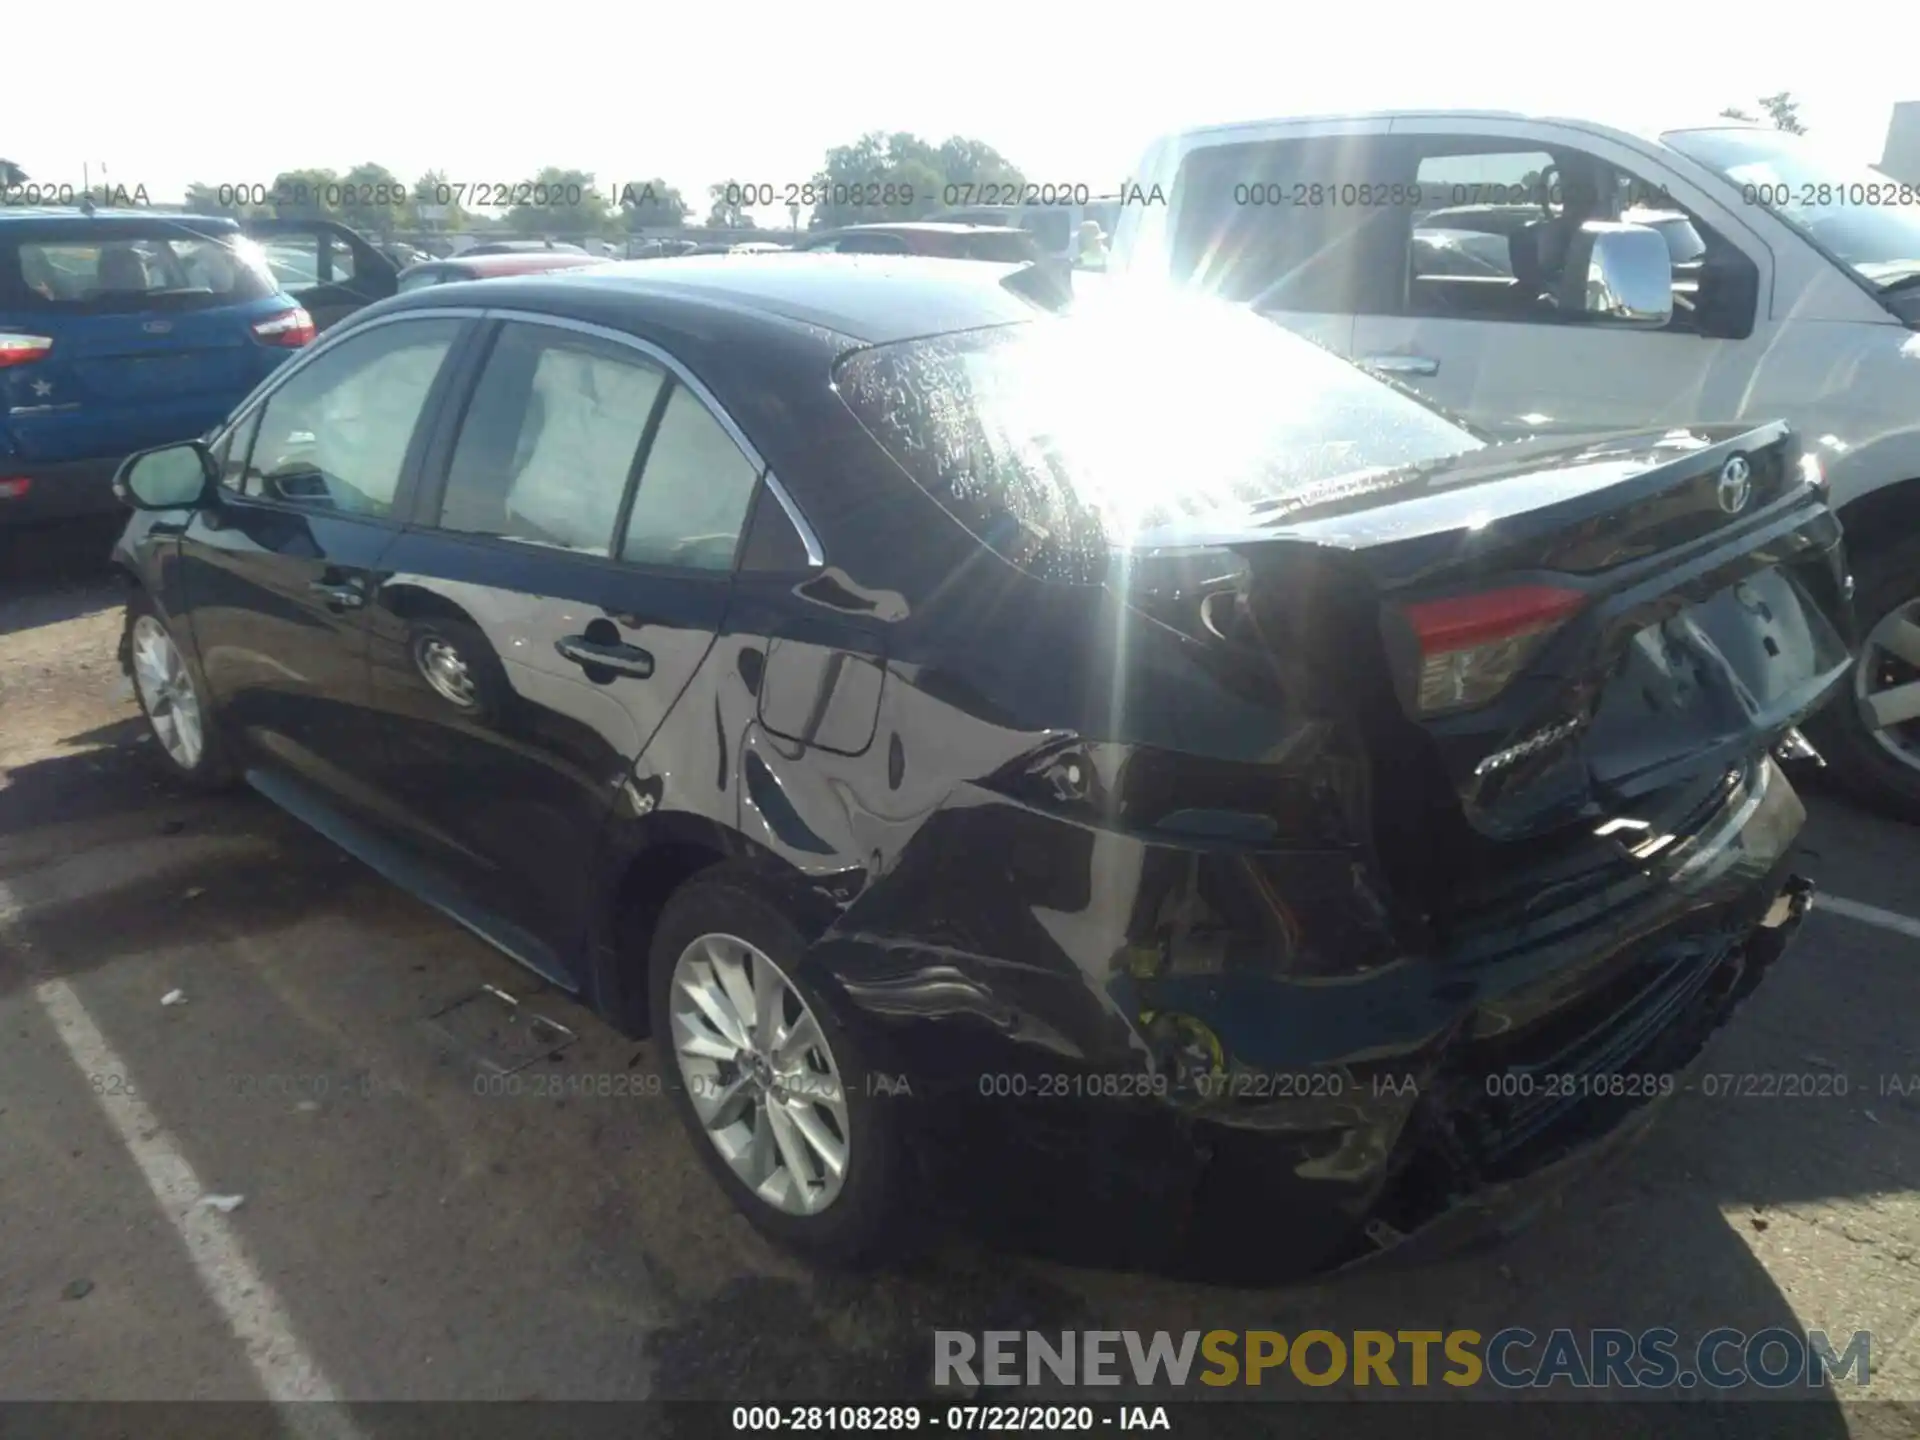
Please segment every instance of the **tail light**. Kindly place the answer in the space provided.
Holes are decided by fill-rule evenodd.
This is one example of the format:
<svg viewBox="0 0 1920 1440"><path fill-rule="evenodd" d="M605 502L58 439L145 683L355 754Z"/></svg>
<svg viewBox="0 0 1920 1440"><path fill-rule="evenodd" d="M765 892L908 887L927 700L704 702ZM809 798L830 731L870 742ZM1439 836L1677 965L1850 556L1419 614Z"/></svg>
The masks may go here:
<svg viewBox="0 0 1920 1440"><path fill-rule="evenodd" d="M52 349L53 341L51 337L35 334L15 332L0 332L0 369L32 362L42 358Z"/></svg>
<svg viewBox="0 0 1920 1440"><path fill-rule="evenodd" d="M1406 605L1405 614L1419 642L1420 667L1416 692L1417 710L1424 716L1485 704L1497 696L1518 673L1542 642L1586 602L1582 592L1550 586L1523 586Z"/></svg>
<svg viewBox="0 0 1920 1440"><path fill-rule="evenodd" d="M23 499L32 487L32 480L26 477L12 477L8 478L0 478L0 501Z"/></svg>
<svg viewBox="0 0 1920 1440"><path fill-rule="evenodd" d="M252 329L253 336L262 344L287 348L300 348L311 342L317 333L313 320L304 308L298 306L253 324Z"/></svg>

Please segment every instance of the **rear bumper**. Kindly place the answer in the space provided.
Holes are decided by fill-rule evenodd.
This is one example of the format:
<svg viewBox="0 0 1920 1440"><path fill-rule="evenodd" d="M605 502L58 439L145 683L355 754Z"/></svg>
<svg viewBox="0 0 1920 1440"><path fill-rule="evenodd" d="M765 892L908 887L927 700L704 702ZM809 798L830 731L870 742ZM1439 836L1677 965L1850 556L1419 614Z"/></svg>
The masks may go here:
<svg viewBox="0 0 1920 1440"><path fill-rule="evenodd" d="M1617 1076L1626 1090L1635 1077L1647 1077L1656 1085L1651 1093L1579 1097L1558 1116L1559 1134L1536 1148L1531 1157L1505 1168L1505 1178L1485 1182L1465 1193L1424 1199L1425 1217L1405 1232L1386 1218L1386 1212L1408 1202L1421 1214L1421 1197L1388 1190L1363 1229L1371 1248L1348 1263L1349 1269L1388 1261L1421 1263L1458 1253L1517 1230L1571 1185L1602 1168L1642 1139L1695 1070L1708 1038L1733 1015L1793 939L1813 901L1814 885L1803 877L1788 876L1757 926L1698 968L1699 980L1641 1052L1621 1056L1610 1071L1575 1074ZM1417 1128L1459 1141L1459 1111L1442 1105ZM1459 1173L1455 1184L1477 1178ZM1410 1188L1403 1170L1400 1190Z"/></svg>
<svg viewBox="0 0 1920 1440"><path fill-rule="evenodd" d="M0 499L0 526L124 513L124 508L113 493L112 482L123 456L64 462L24 462L0 457L0 488L9 480L23 479L28 482L25 494Z"/></svg>
<svg viewBox="0 0 1920 1440"><path fill-rule="evenodd" d="M930 1194L956 1203L1002 1240L1089 1263L1139 1266L1243 1282L1275 1282L1389 1259L1431 1259L1519 1225L1551 1195L1634 1143L1681 1089L1697 1056L1787 947L1811 901L1811 885L1790 873L1790 853L1805 813L1777 764L1761 756L1728 782L1718 808L1608 894L1539 907L1440 952L1361 957L1358 929L1340 934L1323 908L1355 893L1355 877L1275 862L1262 877L1272 899L1356 961L1349 974L1318 977L1224 969L1130 981L1130 923L1071 930L1057 916L1164 917L1169 904L1130 889L1101 901L1097 886L1155 873L1153 850L1113 836L1085 852L1086 875L1057 863L1032 895L1004 892L1019 866L973 867L967 910L944 917L956 935L938 946L875 933L830 935L813 954L873 1035L876 1066L909 1077ZM1173 1013L1193 1018L1222 1039L1233 1064L1226 1091L1175 1093L1155 1023ZM1018 829L990 836L1001 810L971 808L967 853L1019 856ZM1039 948L1034 916L1074 943L1064 967ZM991 953L981 941L1009 941L1025 917L1029 946ZM943 857L949 874L967 869L959 853Z"/></svg>

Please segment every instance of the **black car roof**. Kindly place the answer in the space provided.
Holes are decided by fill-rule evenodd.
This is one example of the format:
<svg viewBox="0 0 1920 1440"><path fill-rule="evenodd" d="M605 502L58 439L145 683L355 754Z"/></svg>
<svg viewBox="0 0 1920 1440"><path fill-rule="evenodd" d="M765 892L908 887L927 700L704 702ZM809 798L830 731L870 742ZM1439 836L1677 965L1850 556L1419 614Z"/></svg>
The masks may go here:
<svg viewBox="0 0 1920 1440"><path fill-rule="evenodd" d="M932 334L1032 320L1044 312L1001 282L1022 266L932 257L781 253L766 255L693 256L614 263L551 275L491 278L468 290L458 283L415 292L389 303L396 308L480 304L493 308L524 308L645 331L663 327L686 331L691 346L720 338L714 328L690 325L688 311L726 312L734 322L724 328L732 340L755 324L824 330L858 343L877 344Z"/></svg>

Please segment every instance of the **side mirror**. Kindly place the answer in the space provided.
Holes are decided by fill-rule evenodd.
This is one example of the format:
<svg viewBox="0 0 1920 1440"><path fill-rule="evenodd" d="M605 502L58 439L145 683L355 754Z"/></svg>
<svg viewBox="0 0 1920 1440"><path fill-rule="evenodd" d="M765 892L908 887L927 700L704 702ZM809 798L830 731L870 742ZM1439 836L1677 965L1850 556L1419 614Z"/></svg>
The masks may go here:
<svg viewBox="0 0 1920 1440"><path fill-rule="evenodd" d="M1626 223L1587 221L1570 244L1560 288L1560 309L1637 328L1661 328L1671 322L1673 307L1673 264L1666 239L1655 229Z"/></svg>
<svg viewBox="0 0 1920 1440"><path fill-rule="evenodd" d="M115 495L133 509L154 511L201 507L211 499L218 471L210 451L203 442L195 440L149 449L129 457L120 466L112 483Z"/></svg>

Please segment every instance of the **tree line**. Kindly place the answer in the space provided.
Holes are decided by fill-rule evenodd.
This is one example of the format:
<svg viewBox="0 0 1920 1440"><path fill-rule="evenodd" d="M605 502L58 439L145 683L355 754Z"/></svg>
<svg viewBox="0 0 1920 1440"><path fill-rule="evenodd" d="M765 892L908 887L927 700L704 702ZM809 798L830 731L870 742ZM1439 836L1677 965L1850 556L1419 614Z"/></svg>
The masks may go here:
<svg viewBox="0 0 1920 1440"><path fill-rule="evenodd" d="M547 166L520 183L467 184L435 169L408 184L386 166L370 162L346 170L306 168L283 170L267 183L192 183L183 198L188 212L237 218L334 219L370 233L467 230L503 224L512 233L612 237L695 223L696 206L661 177L610 182L584 170ZM777 183L729 178L708 186L705 225L744 228L749 210L784 205L794 226L823 228L868 221L918 218L941 208L957 187L1023 185L1023 172L984 141L955 136L936 144L909 133L875 131L827 152L822 167L810 177ZM11 161L0 161L0 185L24 185L27 173Z"/></svg>
<svg viewBox="0 0 1920 1440"><path fill-rule="evenodd" d="M1787 90L1776 94L1759 98L1756 103L1777 130L1796 135L1804 135L1808 130L1799 117L1799 104ZM1741 107L1729 106L1719 112L1720 117L1751 124L1759 124L1759 117Z"/></svg>
<svg viewBox="0 0 1920 1440"><path fill-rule="evenodd" d="M435 169L408 185L385 166L367 162L342 172L316 168L284 170L269 183L247 185L195 183L187 188L185 207L189 212L243 218L330 218L373 233L425 230L462 230L501 221L513 233L616 236L691 223L696 209L678 189L659 178L608 183L578 168L546 167L526 181L511 185L459 183ZM748 210L786 203L791 223L817 229L870 221L920 218L946 206L957 187L994 189L1025 184L1021 170L986 142L955 135L937 145L907 132L874 131L827 151L822 167L809 178L775 184L731 177L708 186L705 225L743 228ZM1783 91L1754 102L1775 128L1795 135L1807 133L1792 92ZM30 178L20 164L0 158L0 189L24 185ZM1719 112L1723 118L1758 124L1750 111L1732 105Z"/></svg>

